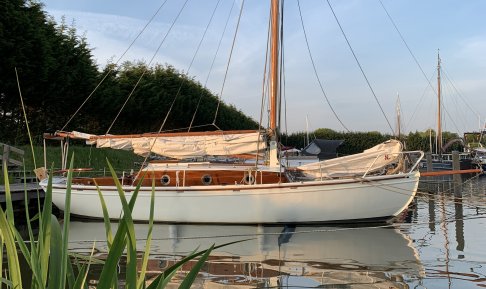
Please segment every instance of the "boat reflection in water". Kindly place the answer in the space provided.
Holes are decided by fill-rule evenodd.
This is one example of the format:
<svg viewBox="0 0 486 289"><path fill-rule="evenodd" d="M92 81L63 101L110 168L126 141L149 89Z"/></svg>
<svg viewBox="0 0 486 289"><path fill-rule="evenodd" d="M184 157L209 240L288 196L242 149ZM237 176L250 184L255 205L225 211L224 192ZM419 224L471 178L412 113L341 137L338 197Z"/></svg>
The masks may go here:
<svg viewBox="0 0 486 289"><path fill-rule="evenodd" d="M406 284L424 276L424 270L409 238L398 230L391 228L300 227L225 226L156 224L154 228L151 249L151 258L148 264L148 280L197 248L201 249L208 248L214 243L218 245L238 240L249 240L217 249L213 252L195 283L198 288L246 288L284 286L309 287L336 286L340 288L362 288L373 284L373 288L408 288ZM71 222L70 235L70 248L78 252L90 253L93 240L96 239L97 257L106 256L107 249L103 222ZM173 280L172 285L177 286L193 264L189 262ZM136 238L145 238L149 226L145 224L136 224ZM137 244L138 251L144 249L145 240L139 240ZM94 269L91 282L96 282L97 275Z"/></svg>

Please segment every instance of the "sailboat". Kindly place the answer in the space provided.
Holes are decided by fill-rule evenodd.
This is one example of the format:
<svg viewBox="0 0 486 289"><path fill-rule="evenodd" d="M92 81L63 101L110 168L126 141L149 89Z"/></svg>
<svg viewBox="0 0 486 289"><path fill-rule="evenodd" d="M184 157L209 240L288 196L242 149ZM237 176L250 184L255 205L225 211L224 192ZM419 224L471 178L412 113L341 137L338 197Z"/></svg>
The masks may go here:
<svg viewBox="0 0 486 289"><path fill-rule="evenodd" d="M118 178L128 199L138 185L141 181L141 188L131 215L135 221L148 221L153 181L155 180L155 209L154 220L160 222L193 223L264 224L289 223L348 223L360 221L384 221L399 215L410 203L416 194L419 178L418 165L423 156L422 151L404 152L400 142L391 140L357 154L293 167L286 167L279 161L278 144L278 107L281 56L280 37L282 6L279 0L271 0L270 37L269 99L270 107L269 126L266 130L244 131L226 131L171 133L151 133L131 135L95 135L72 131L58 131L51 137L65 139L81 139L98 148L129 149L140 155L157 154L177 161L148 162L141 170ZM77 177L72 180L70 210L72 214L93 218L104 218L97 187L102 194L111 218L119 218L122 213L122 207L114 180L110 177ZM186 159L213 156L232 156L237 155L254 155L257 160L252 163L230 163L190 162ZM54 203L59 209L64 210L67 182L65 176L53 177L52 190ZM39 183L45 191L49 181L45 179Z"/></svg>
<svg viewBox="0 0 486 289"><path fill-rule="evenodd" d="M432 164L432 168L427 168L427 162L423 162L421 167L425 170L430 171L434 171L453 170L453 157L451 153L444 153L445 150L452 144L458 140L453 140L443 146L442 125L442 115L441 74L441 59L439 53L437 55L437 123L436 146L436 152L431 154L431 161L428 162ZM459 154L460 163L461 169L468 169L472 168L471 163L471 154L465 152ZM430 150L432 153L432 141L430 141Z"/></svg>

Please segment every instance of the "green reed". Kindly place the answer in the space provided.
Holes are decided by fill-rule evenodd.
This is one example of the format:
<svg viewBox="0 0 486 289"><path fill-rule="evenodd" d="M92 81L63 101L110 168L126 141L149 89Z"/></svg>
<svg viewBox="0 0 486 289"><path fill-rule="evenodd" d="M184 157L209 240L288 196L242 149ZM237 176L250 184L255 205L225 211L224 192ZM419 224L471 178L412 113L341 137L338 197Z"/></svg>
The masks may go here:
<svg viewBox="0 0 486 289"><path fill-rule="evenodd" d="M182 282L179 288L184 289L189 289L207 258L212 250L235 242L225 244L190 254L157 276L151 284L147 286L145 280L146 269L151 245L154 209L154 199L155 183L152 187L149 227L141 264L141 270L137 269L137 253L134 223L131 215L140 187L141 181L134 191L132 197L128 200L109 161L108 166L116 184L123 211L117 231L113 237L105 202L102 193L98 190L103 211L108 247L108 254L105 260L98 260L91 255L87 256L76 255L68 250L72 174L72 170L68 170L64 217L62 224L52 213L52 172L49 176L48 184L42 209L39 204L39 214L33 217L29 216L28 204L26 204L26 212L28 231L28 239L24 239L17 230L15 226L12 202L7 170L4 172L6 195L6 210L0 209L0 260L6 252L8 270L4 270L0 261L0 280L5 288L11 288L20 289L24 288L22 280L32 279L30 288L37 289L55 289L59 288L88 289L86 281L91 263L102 264L102 271L96 287L101 289L118 287L118 264L122 256L126 255L126 288L141 289L156 289L164 288L179 269L190 260L200 257L198 261L193 267ZM30 270L29 276L21 276L24 271L20 270L20 258L24 258ZM39 226L37 237L33 233L31 222L38 222ZM72 169L74 156L69 164Z"/></svg>

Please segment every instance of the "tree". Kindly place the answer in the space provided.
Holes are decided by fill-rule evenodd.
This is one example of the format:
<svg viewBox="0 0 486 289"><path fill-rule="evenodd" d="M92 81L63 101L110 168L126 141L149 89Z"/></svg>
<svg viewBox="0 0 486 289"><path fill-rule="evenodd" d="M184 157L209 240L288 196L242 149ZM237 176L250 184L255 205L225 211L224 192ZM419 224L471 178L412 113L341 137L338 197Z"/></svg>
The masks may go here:
<svg viewBox="0 0 486 289"><path fill-rule="evenodd" d="M43 132L60 128L77 106L89 93L98 75L97 69L92 59L91 52L86 43L85 39L77 36L75 28L66 26L64 20L59 26L42 11L42 4L33 1L21 0L0 0L1 5L0 16L0 77L0 118L3 128L0 132L0 139L6 142L17 143L22 143L26 141L26 131L21 108L15 73L15 68L17 68L27 115L33 135L39 138Z"/></svg>

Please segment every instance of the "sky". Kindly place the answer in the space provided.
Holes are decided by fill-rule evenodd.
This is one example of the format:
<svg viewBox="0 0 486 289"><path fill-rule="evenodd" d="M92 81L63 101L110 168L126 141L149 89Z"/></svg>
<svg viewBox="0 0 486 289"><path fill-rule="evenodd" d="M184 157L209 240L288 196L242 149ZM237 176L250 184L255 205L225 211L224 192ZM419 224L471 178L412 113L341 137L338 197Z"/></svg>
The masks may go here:
<svg viewBox="0 0 486 289"><path fill-rule="evenodd" d="M442 66L443 130L459 133L476 130L486 122L486 37L486 0L460 0L328 0L303 0L299 1L305 30L302 26L297 0L286 0L284 16L284 53L285 99L282 114L282 131L293 132L329 128L339 131L375 131L390 133L397 128L396 105L399 98L401 110L402 133L426 130L437 126L437 55L439 50ZM184 6L184 0L41 0L47 13L60 23L63 16L67 24L74 24L79 34L86 37L96 62L101 68L110 61L143 61L155 64L169 64L186 73L231 104L256 120L260 119L269 7L269 1L255 0L188 0ZM227 65L242 3L244 3L229 67ZM143 28L160 7L162 7L147 27ZM142 30L140 37L130 46L133 41Z"/></svg>

